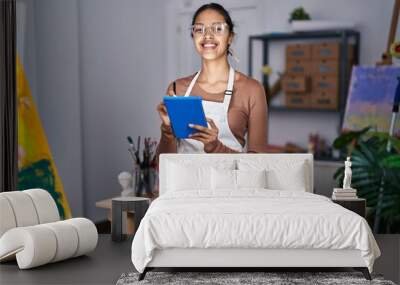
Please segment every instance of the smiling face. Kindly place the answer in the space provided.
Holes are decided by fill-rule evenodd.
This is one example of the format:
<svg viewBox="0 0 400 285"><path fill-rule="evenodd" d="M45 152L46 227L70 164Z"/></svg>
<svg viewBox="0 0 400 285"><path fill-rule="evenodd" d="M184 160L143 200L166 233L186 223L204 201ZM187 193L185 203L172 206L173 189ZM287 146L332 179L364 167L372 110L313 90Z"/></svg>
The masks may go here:
<svg viewBox="0 0 400 285"><path fill-rule="evenodd" d="M203 25L206 27L205 34L193 33L193 39L196 50L203 59L208 60L212 60L219 59L227 56L227 52L228 46L232 43L233 37L233 33L231 33L228 26L225 22L224 18L221 14L216 11L211 9L207 9L198 15L195 20L195 25ZM215 23L223 23L223 31L220 29L215 33ZM214 29L212 26L214 23ZM220 26L216 28L220 28Z"/></svg>

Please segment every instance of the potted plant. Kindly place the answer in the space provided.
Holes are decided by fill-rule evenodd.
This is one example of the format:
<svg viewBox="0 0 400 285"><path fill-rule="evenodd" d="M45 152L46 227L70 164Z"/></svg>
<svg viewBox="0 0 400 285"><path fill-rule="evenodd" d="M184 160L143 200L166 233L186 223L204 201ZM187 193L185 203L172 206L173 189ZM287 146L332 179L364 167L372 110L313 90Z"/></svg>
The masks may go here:
<svg viewBox="0 0 400 285"><path fill-rule="evenodd" d="M289 22L290 23L293 21L298 21L311 20L311 18L309 14L307 13L303 7L298 7L295 9L290 13Z"/></svg>
<svg viewBox="0 0 400 285"><path fill-rule="evenodd" d="M352 164L352 187L357 189L358 196L366 199L368 211L367 212L367 220L376 233L400 233L400 139L391 137L384 133L370 131L370 126L362 130L348 132L339 136L333 143L333 147L342 151L344 156L351 156ZM344 166L337 170L334 176L339 186L343 180ZM390 147L388 152L388 143Z"/></svg>

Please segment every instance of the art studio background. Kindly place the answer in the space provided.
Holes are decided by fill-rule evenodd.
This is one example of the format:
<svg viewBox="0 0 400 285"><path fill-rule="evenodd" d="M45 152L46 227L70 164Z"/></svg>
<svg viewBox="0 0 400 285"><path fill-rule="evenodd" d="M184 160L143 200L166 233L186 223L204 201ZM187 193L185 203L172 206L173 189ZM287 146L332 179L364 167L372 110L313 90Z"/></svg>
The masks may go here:
<svg viewBox="0 0 400 285"><path fill-rule="evenodd" d="M196 71L200 64L193 47L188 29L193 11L208 1L172 0L109 1L103 0L64 1L58 0L17 0L17 46L23 69L43 126L73 216L85 216L95 221L104 219L105 211L97 206L95 202L121 194L118 176L122 171L132 172L133 167L127 137L131 136L135 146L140 135L143 148L144 137L158 140L160 133L160 122L156 109L170 81ZM346 66L356 63L366 68L357 74L358 78L375 72L374 66L386 48L394 1L356 0L321 1L317 0L277 1L267 0L239 1L218 1L229 10L237 26L237 36L233 46L240 59L239 63L232 62L235 68L267 84L264 76L269 75L268 87L272 87L281 74L286 72L287 77L282 77L281 91L269 101L268 142L273 150L315 151L322 146L316 142L317 138L324 141L325 153L316 155L315 170L315 192L329 196L336 185L333 175L343 164L338 153L329 148L342 130L343 123L352 130L362 129L365 124L356 124L366 119L374 129L376 115L360 118L371 110L384 113L383 128L388 128L391 105L390 101L394 95L395 84L381 92L387 97L362 98L353 102L346 99L350 83L350 71L344 78L348 84L343 87L338 83L343 53L320 59L314 52L314 48L308 45L309 55L299 59L288 53L287 45L331 43L332 39L300 37L292 41L276 40L280 35L292 32L293 27L288 20L292 11L301 6L314 20L324 20L343 24L360 35L358 45L355 49L356 37L348 39L353 48L344 62ZM335 91L329 90L324 93L338 94L336 105L328 100L328 107L312 103L310 94L305 103L303 94L315 93L333 82ZM253 38L250 56L249 37L268 34L273 38L269 43L267 68L264 61L263 39ZM307 71L288 75L290 64L305 64ZM398 74L399 68L389 68L382 77ZM380 91L386 79L380 78L372 85ZM286 101L297 94L300 101L293 100L295 107ZM393 63L398 66L396 58Z"/></svg>

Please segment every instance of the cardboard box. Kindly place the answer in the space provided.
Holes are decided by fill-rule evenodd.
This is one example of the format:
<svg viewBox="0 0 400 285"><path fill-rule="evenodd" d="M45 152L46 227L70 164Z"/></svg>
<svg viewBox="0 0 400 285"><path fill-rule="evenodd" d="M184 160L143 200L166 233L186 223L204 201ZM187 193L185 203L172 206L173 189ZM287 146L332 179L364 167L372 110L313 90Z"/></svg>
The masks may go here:
<svg viewBox="0 0 400 285"><path fill-rule="evenodd" d="M310 102L311 108L316 109L337 110L338 108L338 98L337 93L321 92L313 92L311 95L311 104Z"/></svg>
<svg viewBox="0 0 400 285"><path fill-rule="evenodd" d="M315 92L327 92L335 94L338 94L339 85L339 81L337 76L333 76L316 75L312 77L312 91Z"/></svg>
<svg viewBox="0 0 400 285"><path fill-rule="evenodd" d="M312 65L310 61L306 60L287 60L286 63L286 73L290 75L310 75L312 72Z"/></svg>
<svg viewBox="0 0 400 285"><path fill-rule="evenodd" d="M282 79L282 90L286 93L304 93L308 91L310 89L309 78L305 76L301 76L297 75L296 76L290 75L284 75Z"/></svg>
<svg viewBox="0 0 400 285"><path fill-rule="evenodd" d="M339 42L322 42L320 43L312 44L311 51L311 56L314 61L316 59L319 60L323 59L328 60L338 60L340 56L340 46ZM354 58L354 45L349 45L348 48L348 59L351 60Z"/></svg>
<svg viewBox="0 0 400 285"><path fill-rule="evenodd" d="M311 58L311 45L309 44L294 44L290 45L286 45L286 59L287 61L292 60L310 60Z"/></svg>
<svg viewBox="0 0 400 285"><path fill-rule="evenodd" d="M309 108L310 106L311 101L310 94L308 93L291 93L289 94L285 94L285 103L286 107L291 108L300 108L298 109L305 108Z"/></svg>
<svg viewBox="0 0 400 285"><path fill-rule="evenodd" d="M324 75L329 75L338 76L339 66L339 62L336 60L330 60L320 59L322 60L318 60L312 61L312 72L315 76L317 74Z"/></svg>

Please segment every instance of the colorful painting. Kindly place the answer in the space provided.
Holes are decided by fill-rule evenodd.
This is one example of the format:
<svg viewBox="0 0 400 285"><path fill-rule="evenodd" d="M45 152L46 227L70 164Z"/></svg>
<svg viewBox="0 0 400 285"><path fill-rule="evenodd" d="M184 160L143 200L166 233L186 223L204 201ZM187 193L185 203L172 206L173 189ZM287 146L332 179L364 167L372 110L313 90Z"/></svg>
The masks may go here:
<svg viewBox="0 0 400 285"><path fill-rule="evenodd" d="M373 130L381 132L388 132L392 114L392 110L396 87L398 82L397 77L400 76L400 67L396 66L359 66L353 68L351 80L343 124L343 130L360 130L367 126L371 126ZM400 138L400 118L398 118L394 129L394 135Z"/></svg>
<svg viewBox="0 0 400 285"><path fill-rule="evenodd" d="M28 84L20 61L17 58L17 97L18 119L18 166L19 170L18 175L18 190L23 190L33 188L41 188L48 191L55 200L61 219L71 218L71 213L66 196L64 192L62 183L57 171L37 110L30 92Z"/></svg>

